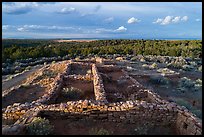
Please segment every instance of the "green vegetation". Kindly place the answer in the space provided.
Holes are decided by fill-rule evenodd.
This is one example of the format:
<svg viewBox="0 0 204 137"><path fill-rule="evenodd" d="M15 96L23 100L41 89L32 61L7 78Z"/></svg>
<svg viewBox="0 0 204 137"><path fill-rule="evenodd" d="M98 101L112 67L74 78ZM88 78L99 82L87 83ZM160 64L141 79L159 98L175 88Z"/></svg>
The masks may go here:
<svg viewBox="0 0 204 137"><path fill-rule="evenodd" d="M50 124L49 120L48 120L44 118L39 117L35 117L32 122L27 125L26 128L28 132L29 135L49 135L51 134L53 130L53 126L51 125Z"/></svg>
<svg viewBox="0 0 204 137"><path fill-rule="evenodd" d="M68 88L63 88L62 93L63 96L68 98L71 99L79 99L82 95L82 91L79 89L72 87Z"/></svg>
<svg viewBox="0 0 204 137"><path fill-rule="evenodd" d="M166 68L161 68L156 71L159 72L163 74L176 74L178 73L170 69Z"/></svg>
<svg viewBox="0 0 204 137"><path fill-rule="evenodd" d="M202 64L198 69L198 71L202 72Z"/></svg>
<svg viewBox="0 0 204 137"><path fill-rule="evenodd" d="M110 135L109 131L105 129L101 128L102 129L92 128L89 132L90 135Z"/></svg>
<svg viewBox="0 0 204 137"><path fill-rule="evenodd" d="M195 82L192 80L186 77L184 77L179 80L178 90L182 92L183 93L188 92L190 89L191 92L195 92L200 90L202 87L202 80L201 79L197 79Z"/></svg>
<svg viewBox="0 0 204 137"><path fill-rule="evenodd" d="M202 58L202 40L181 40L177 41L155 40L101 40L89 42L65 42L59 43L52 40L13 40L3 39L2 59L4 63L7 59L11 59L13 61L20 59L34 58L45 57L63 56L68 55L73 58L80 56L87 56L91 54L94 55L111 55L115 54L126 55L128 54L133 55L150 55L173 56L179 56L197 58Z"/></svg>
<svg viewBox="0 0 204 137"><path fill-rule="evenodd" d="M155 75L151 76L150 77L149 81L154 84L166 85L170 83L169 82L168 78L167 78L163 76L153 76Z"/></svg>

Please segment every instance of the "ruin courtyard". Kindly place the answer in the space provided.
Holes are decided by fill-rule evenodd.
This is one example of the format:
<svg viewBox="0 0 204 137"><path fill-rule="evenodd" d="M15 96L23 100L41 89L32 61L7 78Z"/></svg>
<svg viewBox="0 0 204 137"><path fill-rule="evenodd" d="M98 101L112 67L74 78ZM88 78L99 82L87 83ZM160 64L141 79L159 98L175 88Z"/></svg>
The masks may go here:
<svg viewBox="0 0 204 137"><path fill-rule="evenodd" d="M36 117L47 118L54 127L54 131L53 134L90 134L90 129L99 128L105 128L112 134L149 134L192 135L202 135L202 120L187 109L173 102L171 102L163 98L155 92L147 88L141 84L124 69L120 67L110 60L100 58L82 61L72 60L61 61L50 65L45 65L30 77L28 77L24 83L4 91L2 95L3 104L2 113L2 134L16 135L19 134L27 134L26 127ZM69 90L70 89L77 89L81 93L77 96L65 96L63 91Z"/></svg>

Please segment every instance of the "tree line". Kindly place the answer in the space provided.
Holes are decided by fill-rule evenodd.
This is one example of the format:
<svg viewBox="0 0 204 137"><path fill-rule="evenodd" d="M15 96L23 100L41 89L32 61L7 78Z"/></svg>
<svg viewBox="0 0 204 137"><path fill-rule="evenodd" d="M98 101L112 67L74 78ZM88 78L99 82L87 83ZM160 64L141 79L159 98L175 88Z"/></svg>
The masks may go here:
<svg viewBox="0 0 204 137"><path fill-rule="evenodd" d="M173 56L179 56L195 58L202 58L202 40L176 40L172 41L162 40L124 40L120 39L116 40L100 40L88 42L62 42L60 43L53 40L17 40L3 39L2 42L3 47L2 48L2 59L5 63L6 59L10 59L13 61L20 59L33 58L46 57L63 56L68 55L72 57L81 56L86 56L91 54L94 55L110 55L115 54L128 55L126 54L133 55L150 55Z"/></svg>

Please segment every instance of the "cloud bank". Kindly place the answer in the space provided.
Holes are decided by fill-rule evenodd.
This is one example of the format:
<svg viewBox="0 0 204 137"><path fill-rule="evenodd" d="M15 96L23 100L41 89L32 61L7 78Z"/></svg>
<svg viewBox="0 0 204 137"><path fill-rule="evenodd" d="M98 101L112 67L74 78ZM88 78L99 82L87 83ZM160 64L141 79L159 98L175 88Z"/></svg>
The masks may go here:
<svg viewBox="0 0 204 137"><path fill-rule="evenodd" d="M182 18L179 16L174 16L176 17L172 16L166 16L166 17L162 19L163 18L158 18L157 20L153 22L154 24L167 25L169 24L181 22L181 21L186 22L188 20L188 16L183 16Z"/></svg>

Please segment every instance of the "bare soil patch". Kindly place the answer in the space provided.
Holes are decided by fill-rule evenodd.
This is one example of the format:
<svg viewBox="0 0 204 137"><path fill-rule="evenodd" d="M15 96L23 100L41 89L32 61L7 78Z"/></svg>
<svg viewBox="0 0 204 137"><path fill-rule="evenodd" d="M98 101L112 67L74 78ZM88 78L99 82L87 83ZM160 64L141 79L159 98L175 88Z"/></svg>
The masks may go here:
<svg viewBox="0 0 204 137"><path fill-rule="evenodd" d="M53 135L102 135L104 132L99 132L99 130L105 130L105 132L106 134L111 135L142 135L140 134L147 135L174 135L176 134L175 130L172 125L164 126L154 126L138 125L138 123L130 124L132 123L122 123L103 121L99 121L80 119L81 120L71 119L67 119L60 117L62 118L57 117L57 118L50 117L48 118L50 122L54 127Z"/></svg>
<svg viewBox="0 0 204 137"><path fill-rule="evenodd" d="M95 100L95 96L94 91L93 81L78 80L74 79L66 79L65 83L63 87L64 88L68 88L73 87L81 90L82 91L82 95L77 99L73 99L75 100L65 97L60 93L56 101L56 103L66 103L68 101L82 100L86 99L90 99Z"/></svg>
<svg viewBox="0 0 204 137"><path fill-rule="evenodd" d="M33 67L32 69L17 76L10 80L6 81L2 83L2 91L3 91L17 85L21 84L21 83L25 82L25 79L29 76L30 76L35 72L41 67L43 66L36 66L38 67Z"/></svg>
<svg viewBox="0 0 204 137"><path fill-rule="evenodd" d="M14 103L20 103L31 102L37 100L37 99L45 94L45 88L40 86L41 85L31 85L24 87L20 87L20 88L15 90L11 92L6 96L2 98L2 106L3 108L9 105L12 105Z"/></svg>
<svg viewBox="0 0 204 137"><path fill-rule="evenodd" d="M71 70L70 74L73 75L73 74L80 75L86 75L88 70L92 71L91 70L91 65L87 65L75 64L71 64Z"/></svg>
<svg viewBox="0 0 204 137"><path fill-rule="evenodd" d="M178 104L186 107L191 111L197 115L198 117L202 119L202 92L198 91L197 92L187 91L184 93L180 92L178 89L179 80L183 77L188 75L181 74L183 75L177 75L165 76L169 81L169 83L165 85L159 84L154 84L150 82L150 75L132 75L132 77L136 79L136 80L147 88L152 90L157 93L164 99L169 101L172 102L172 101L178 103ZM193 80L198 79L194 76L193 78L193 75L190 75L190 78L195 79Z"/></svg>
<svg viewBox="0 0 204 137"><path fill-rule="evenodd" d="M124 101L129 100L130 95L133 94L141 89L142 88L136 88L138 87L131 88L132 85L134 85L134 82L130 80L131 79L124 77L126 76L122 70L118 69L119 70L109 69L107 70L106 68L102 67L98 67L99 72L101 72L101 74L103 81L104 86L106 94L107 94L107 99L109 102L113 102Z"/></svg>

